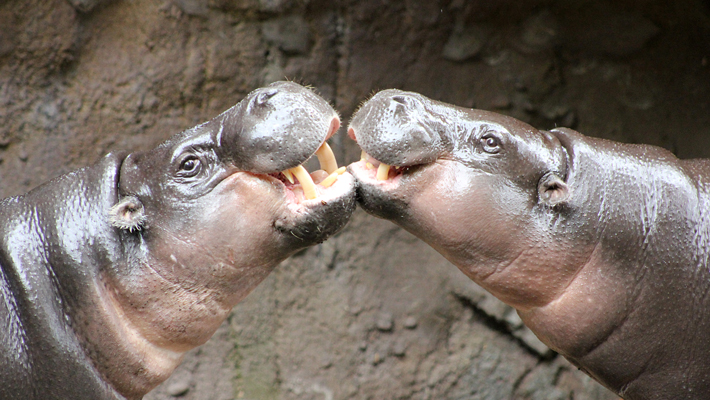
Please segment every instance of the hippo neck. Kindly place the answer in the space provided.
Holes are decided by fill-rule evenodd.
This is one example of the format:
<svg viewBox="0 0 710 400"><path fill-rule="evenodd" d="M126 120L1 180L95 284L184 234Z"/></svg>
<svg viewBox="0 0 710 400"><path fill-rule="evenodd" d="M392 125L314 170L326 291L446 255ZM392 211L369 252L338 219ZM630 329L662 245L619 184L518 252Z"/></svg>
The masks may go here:
<svg viewBox="0 0 710 400"><path fill-rule="evenodd" d="M107 378L101 365L107 358L102 358L98 346L92 345L86 331L104 329L106 320L99 287L101 270L118 257L118 249L107 231L111 228L104 224L104 212L115 199L115 176L122 157L108 155L96 164L62 176L34 189L25 195L3 201L0 218L3 222L0 247L0 263L5 268L11 265L16 273L15 284L23 288L16 290L21 301L31 297L19 310L21 320L31 331L25 335L25 351L31 355L36 349L44 349L40 359L28 361L32 369L32 379L41 379L32 385L42 394L42 377L56 374L51 369L72 371L72 380L61 383L54 382L52 388L47 390L60 398L123 398ZM54 354L54 349L61 349L61 354Z"/></svg>
<svg viewBox="0 0 710 400"><path fill-rule="evenodd" d="M81 270L86 276L86 285L83 291L84 305L78 307L72 316L75 331L82 341L85 350L108 383L126 398L139 399L168 377L182 360L183 351L175 351L157 345L144 336L143 332L133 324L129 315L133 310L115 299L118 289L115 284L124 280L141 280L136 265L146 264L146 256L136 248L133 236L109 223L109 209L119 201L120 171L126 156L109 164L103 163L84 169L91 173L102 172L104 176L99 179L93 176L76 179L77 182L98 182L97 186L84 188L79 185L66 185L77 190L69 195L78 198L88 198L93 207L84 210L83 215L66 218L67 223L90 220L92 230L79 238L74 248L94 249L95 254L84 258L87 262L72 265L71 270Z"/></svg>
<svg viewBox="0 0 710 400"><path fill-rule="evenodd" d="M686 351L688 347L705 347L692 345L705 335L687 327L689 316L678 313L658 318L657 309L683 308L698 301L688 289L687 281L699 282L697 275L702 273L701 285L708 287L707 259L702 260L697 256L707 251L695 247L698 233L686 227L694 224L706 231L710 228L703 221L705 211L698 196L698 185L685 172L683 163L666 150L651 146L625 145L582 136L572 130L554 131L571 156L567 179L572 195L568 209L558 227L557 234L578 248L585 248L587 256L577 267L579 271L560 296L545 306L519 313L528 326L546 343L618 393L644 373L643 369L651 359L666 351L663 340L655 340L654 332L670 335L690 345L674 351ZM640 333L649 335L642 346L623 345ZM659 365L658 368L685 368L680 365ZM608 364L613 359L620 362Z"/></svg>
<svg viewBox="0 0 710 400"><path fill-rule="evenodd" d="M127 321L126 311L113 302L111 278L129 268L119 230L109 224L108 211L117 201L117 184L123 156L109 155L96 164L60 177L30 192L22 198L21 203L28 205L47 203L51 199L51 205L34 207L29 213L32 217L31 225L36 247L44 250L37 259L21 261L25 263L44 263L66 316L63 320L71 326L65 330L74 333L74 338L100 376L116 391L127 398L139 398L168 377L181 360L182 354L161 348L150 343Z"/></svg>

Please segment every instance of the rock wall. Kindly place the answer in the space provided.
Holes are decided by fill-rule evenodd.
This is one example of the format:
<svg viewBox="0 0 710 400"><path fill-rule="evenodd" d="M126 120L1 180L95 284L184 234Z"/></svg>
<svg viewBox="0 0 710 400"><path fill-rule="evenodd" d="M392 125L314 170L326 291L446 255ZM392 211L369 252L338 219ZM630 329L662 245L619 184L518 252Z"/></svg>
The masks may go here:
<svg viewBox="0 0 710 400"><path fill-rule="evenodd" d="M541 128L568 126L590 135L665 146L681 157L710 157L710 5L707 0L625 0L621 1L563 0L403 0L8 0L0 5L0 197L20 194L50 178L92 162L108 151L145 149L230 107L253 89L285 77L314 86L346 119L374 91L392 87L418 91L434 99L506 113ZM434 251L394 225L359 212L341 235L288 259L235 310L209 343L189 353L175 375L145 398L153 400L179 397L188 399L610 399L614 396L543 346L510 309L477 287ZM358 159L360 150L341 133L331 141L341 163Z"/></svg>

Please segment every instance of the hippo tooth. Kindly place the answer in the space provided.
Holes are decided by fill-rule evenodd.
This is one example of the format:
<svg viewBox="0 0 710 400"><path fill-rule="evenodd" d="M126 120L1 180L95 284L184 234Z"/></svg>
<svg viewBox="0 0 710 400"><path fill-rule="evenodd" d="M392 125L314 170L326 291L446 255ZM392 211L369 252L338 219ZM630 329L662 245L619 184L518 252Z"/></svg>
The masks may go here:
<svg viewBox="0 0 710 400"><path fill-rule="evenodd" d="M320 185L327 188L337 181L339 175L337 171L331 174L322 181L321 180Z"/></svg>
<svg viewBox="0 0 710 400"><path fill-rule="evenodd" d="M332 184L336 182L339 176L346 172L346 167L341 167L329 175L319 183L321 186L326 188L332 186Z"/></svg>
<svg viewBox="0 0 710 400"><path fill-rule="evenodd" d="M288 170L281 171L287 179L292 185L294 182L293 174Z"/></svg>
<svg viewBox="0 0 710 400"><path fill-rule="evenodd" d="M382 163L379 164L377 171L377 177L376 175L377 180L382 181L387 180L390 167L389 165Z"/></svg>
<svg viewBox="0 0 710 400"><path fill-rule="evenodd" d="M372 163L368 162L366 164L367 169L374 169L376 168Z"/></svg>
<svg viewBox="0 0 710 400"><path fill-rule="evenodd" d="M316 198L317 194L315 184L313 180L307 170L301 165L296 167L289 170L295 177L300 183L304 192L306 199L311 200Z"/></svg>
<svg viewBox="0 0 710 400"><path fill-rule="evenodd" d="M366 160L367 160L367 156L368 157L364 150L362 150L361 153L361 159L360 159L361 161Z"/></svg>
<svg viewBox="0 0 710 400"><path fill-rule="evenodd" d="M338 168L337 162L334 155L333 151L327 143L323 143L323 144L316 152L317 157L320 163L321 169L325 170L329 174L334 173Z"/></svg>

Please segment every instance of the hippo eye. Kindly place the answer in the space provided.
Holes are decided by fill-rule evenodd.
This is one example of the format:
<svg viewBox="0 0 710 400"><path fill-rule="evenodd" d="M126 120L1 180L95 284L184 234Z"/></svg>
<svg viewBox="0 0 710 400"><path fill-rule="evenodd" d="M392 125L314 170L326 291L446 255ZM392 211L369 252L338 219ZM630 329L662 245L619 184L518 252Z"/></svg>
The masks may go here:
<svg viewBox="0 0 710 400"><path fill-rule="evenodd" d="M181 160L178 175L185 177L191 177L196 175L200 172L201 168L201 161L197 156L193 155L189 155Z"/></svg>
<svg viewBox="0 0 710 400"><path fill-rule="evenodd" d="M488 134L481 137L481 142L483 150L488 153L498 153L500 150L500 140L496 137L491 134Z"/></svg>

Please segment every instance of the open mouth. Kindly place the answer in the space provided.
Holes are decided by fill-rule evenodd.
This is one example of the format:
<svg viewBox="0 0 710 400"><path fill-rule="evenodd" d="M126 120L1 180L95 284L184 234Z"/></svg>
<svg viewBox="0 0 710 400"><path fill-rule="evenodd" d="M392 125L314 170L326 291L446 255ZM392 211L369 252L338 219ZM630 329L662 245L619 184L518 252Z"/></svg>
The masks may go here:
<svg viewBox="0 0 710 400"><path fill-rule="evenodd" d="M404 174L416 166L399 166L389 165L379 161L374 158L361 149L361 154L360 163L364 165L366 171L371 171L370 173L371 177L378 181L390 181ZM357 141L353 128L348 128L348 135L352 140Z"/></svg>
<svg viewBox="0 0 710 400"><path fill-rule="evenodd" d="M332 186L342 174L346 172L346 167L338 167L335 157L328 143L324 143L315 154L319 161L321 168L310 174L302 164L296 167L285 170L278 173L269 174L283 182L287 189L296 195L297 200L312 200L318 198L322 191Z"/></svg>
<svg viewBox="0 0 710 400"><path fill-rule="evenodd" d="M404 174L415 166L408 166L400 167L386 164L377 160L369 155L362 149L360 162L364 164L366 170L370 171L375 180L380 181L385 181L392 180Z"/></svg>
<svg viewBox="0 0 710 400"><path fill-rule="evenodd" d="M268 174L278 179L285 185L288 190L294 194L297 202L304 200L313 200L317 198L327 189L335 184L338 180L340 176L346 172L346 167L338 167L337 161L332 150L325 140L314 154L317 158L321 168L311 173L310 174L304 166L308 160L296 167L292 168L276 173ZM339 129L340 125L338 120L334 119L326 136L326 140L332 136Z"/></svg>

